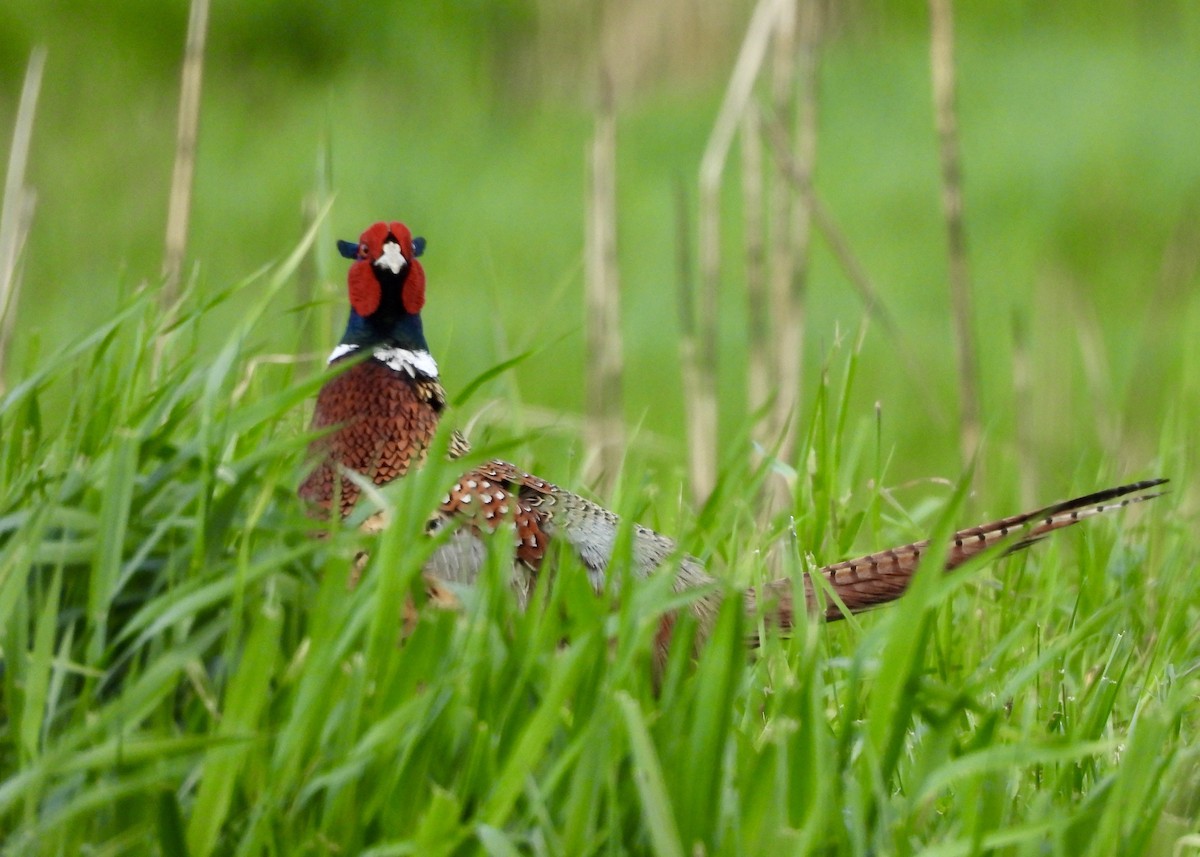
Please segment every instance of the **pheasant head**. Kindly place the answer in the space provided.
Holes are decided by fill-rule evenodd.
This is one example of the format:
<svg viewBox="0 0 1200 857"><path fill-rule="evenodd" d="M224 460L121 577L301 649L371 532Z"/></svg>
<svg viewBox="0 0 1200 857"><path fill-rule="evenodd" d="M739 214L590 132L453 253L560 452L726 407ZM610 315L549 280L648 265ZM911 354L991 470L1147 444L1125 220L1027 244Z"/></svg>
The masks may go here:
<svg viewBox="0 0 1200 857"><path fill-rule="evenodd" d="M363 232L358 242L338 241L339 253L353 261L347 276L350 313L345 334L331 361L362 347L393 348L428 353L420 318L425 299L425 272L418 258L424 250L425 239L413 237L408 227L398 222L377 222Z"/></svg>

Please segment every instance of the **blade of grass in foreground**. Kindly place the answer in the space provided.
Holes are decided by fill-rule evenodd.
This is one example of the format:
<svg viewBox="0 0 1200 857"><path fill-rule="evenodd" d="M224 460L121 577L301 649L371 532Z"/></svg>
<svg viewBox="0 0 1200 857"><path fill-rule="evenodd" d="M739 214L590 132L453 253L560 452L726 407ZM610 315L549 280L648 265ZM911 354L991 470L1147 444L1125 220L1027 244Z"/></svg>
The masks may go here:
<svg viewBox="0 0 1200 857"><path fill-rule="evenodd" d="M250 738L259 731L261 713L268 698L266 691L274 680L282 618L277 608L266 607L257 616L242 652L242 658L226 690L224 704L215 734L224 738ZM248 758L243 747L214 746L206 755L201 772L201 781L187 832L188 849L191 854L208 854L213 851L227 819L233 794Z"/></svg>
<svg viewBox="0 0 1200 857"><path fill-rule="evenodd" d="M587 646L576 646L562 656L545 696L524 727L518 740L500 772L489 796L480 813L485 823L496 826L504 824L523 788L524 781L530 769L538 763L553 735L553 726L561 714L561 708L578 681L580 664L586 663Z"/></svg>
<svg viewBox="0 0 1200 857"><path fill-rule="evenodd" d="M905 610L889 613L886 636L881 642L878 656L885 660L885 668L880 670L872 696L872 707L868 717L868 731L873 751L879 763L879 775L883 781L890 781L895 771L917 698L916 687L939 591L944 593L944 577L937 572L943 565L948 543L969 484L969 478L963 478L943 511L931 535L931 544L905 596Z"/></svg>
<svg viewBox="0 0 1200 857"><path fill-rule="evenodd" d="M656 853L662 857L684 857L685 851L679 837L670 800L666 790L662 768L644 721L641 710L633 698L624 693L618 693L615 700L625 722L633 765L633 777L641 802L643 819L646 825Z"/></svg>

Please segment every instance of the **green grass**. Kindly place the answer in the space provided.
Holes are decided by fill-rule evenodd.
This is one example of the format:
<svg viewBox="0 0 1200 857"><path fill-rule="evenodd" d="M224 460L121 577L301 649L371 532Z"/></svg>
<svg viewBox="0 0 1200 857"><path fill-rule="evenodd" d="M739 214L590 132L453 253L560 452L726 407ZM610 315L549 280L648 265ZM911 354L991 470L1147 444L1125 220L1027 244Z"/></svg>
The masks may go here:
<svg viewBox="0 0 1200 857"><path fill-rule="evenodd" d="M1171 498L1115 520L1093 522L1011 559L921 581L900 605L843 625L805 627L746 656L747 620L729 608L696 658L684 629L656 688L651 651L657 616L678 603L665 577L627 586L621 599L596 598L568 559L522 615L503 583L501 552L458 614L427 608L402 640L401 605L429 549L421 521L457 465L439 461L384 493L398 521L378 542L347 529L317 541L293 494L305 440L299 416L319 381L285 365L256 365L247 341L278 310L298 254L282 266L201 303L172 330L162 370L150 373L148 343L166 336L150 295L130 295L108 324L54 356L3 400L0 620L4 660L0 808L5 854L460 854L750 853L1137 854L1167 849L1200 809L1195 697L1200 689L1194 539ZM833 352L828 382L814 394L800 459L813 463L796 487L799 544L875 546L946 528L962 516L963 493L897 515L881 495L853 487L888 478L870 417L846 412L855 354ZM723 489L697 519L682 511L686 545L738 580L768 573L753 551L776 531L756 525L739 480L753 479L744 443L726 455ZM255 305L213 356L195 345L195 329L235 294L251 290ZM374 555L361 587L345 587L354 552L369 543ZM41 401L64 387L70 404L47 431ZM1185 485L1188 475L1168 429L1161 458ZM625 510L646 505L632 480L614 501ZM1111 478L1095 473L1074 488Z"/></svg>
<svg viewBox="0 0 1200 857"><path fill-rule="evenodd" d="M888 300L921 371L896 360L896 344L874 326L855 344L862 311L820 243L814 261L793 509L764 521L750 489L760 478L743 401L745 344L737 187L730 185L723 234L721 485L702 509L687 504L674 304L673 196L676 178L692 179L717 100L701 74L684 89L642 92L621 110L619 167L620 245L632 441L620 487L603 501L675 535L732 586L1019 510L1030 486L1044 502L1136 477L1171 476L1168 498L1058 535L1017 556L926 579L899 604L839 625L805 627L745 652L754 621L727 609L705 648L694 653L686 622L657 680L651 650L659 616L680 604L666 577L625 585L620 598L596 598L568 557L523 615L503 584L503 547L459 614L429 609L402 635L404 597L421 597L422 521L461 466L439 461L383 493L397 524L378 540L346 528L318 541L296 498L316 361L269 362L307 349L306 323L325 347L342 317L341 272L328 237L353 237L370 219L401 217L430 239L427 330L452 398L473 389L449 420L473 425L478 457L494 451L572 488L586 488L580 475L581 265L586 110L473 84L479 32L458 48L430 5L351 53L359 21L311 14L310 30L277 26L283 8L249 6L240 25L215 10L190 248L199 265L181 319L167 328L149 288L159 268L178 56L162 57L165 18L181 26L182 8L128 9L97 38L83 9L27 3L12 14L51 46L30 180L39 192L8 392L0 402L0 848L3 854L1024 854L1170 854L1200 816L1200 597L1194 482L1200 382L1196 197L1200 167L1194 14L1179 11L1103 27L962 8L959 78L968 224L980 333L986 457L969 485L956 457L954 381L923 30L876 11L831 42L824 61L818 187ZM296 242L318 150L327 141L338 198L315 250ZM1024 319L1033 374L1027 400L1013 391L1014 315ZM319 306L298 306L296 267L309 251L324 290ZM267 37L308 45L326 34L317 74ZM471 380L527 348L535 355L475 389ZM349 591L346 576L360 548L373 553L363 584ZM15 49L0 59L6 92L20 70ZM230 59L257 44L250 71ZM141 47L113 55L131 29Z"/></svg>

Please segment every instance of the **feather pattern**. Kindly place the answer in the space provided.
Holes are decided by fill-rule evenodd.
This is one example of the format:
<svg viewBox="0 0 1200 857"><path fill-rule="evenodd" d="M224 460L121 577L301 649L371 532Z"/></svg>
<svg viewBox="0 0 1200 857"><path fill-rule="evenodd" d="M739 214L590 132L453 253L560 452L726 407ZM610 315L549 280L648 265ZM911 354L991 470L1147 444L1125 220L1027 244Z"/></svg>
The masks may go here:
<svg viewBox="0 0 1200 857"><path fill-rule="evenodd" d="M603 589L620 526L619 517L599 505L501 461L493 461L465 474L447 495L429 527L436 531L452 525L466 525L470 536L452 538L439 547L424 569L433 577L457 583L473 583L485 555L479 536L507 524L515 527L514 583L520 593L527 593L541 567L551 540L558 539L569 545L588 572L592 585ZM1116 487L1022 514L1001 519L954 533L943 567L947 572L995 545L1009 541L1008 553L1026 547L1051 532L1161 495L1153 490L1168 480L1154 479ZM931 543L920 541L821 567L812 574L821 574L841 603L826 603L822 617L829 622L898 599L905 591ZM677 590L708 586L712 591L691 603L704 635L715 620L721 596L715 581L697 558L681 553L672 539L636 524L632 530L631 559L634 573L644 577L667 565L674 568ZM781 579L744 593L748 613L756 616L761 605L773 624L785 630L795 625L794 582ZM804 577L805 609L813 613L819 609L811 577ZM660 642L666 645L674 619L660 629Z"/></svg>
<svg viewBox="0 0 1200 857"><path fill-rule="evenodd" d="M311 429L329 431L311 444L310 455L318 464L299 489L300 497L328 510L338 494L341 515L350 513L360 494L358 486L340 472L343 468L361 473L379 486L405 475L411 467L419 466L433 440L447 397L438 379L409 375L372 357L349 368L325 384L320 390Z"/></svg>

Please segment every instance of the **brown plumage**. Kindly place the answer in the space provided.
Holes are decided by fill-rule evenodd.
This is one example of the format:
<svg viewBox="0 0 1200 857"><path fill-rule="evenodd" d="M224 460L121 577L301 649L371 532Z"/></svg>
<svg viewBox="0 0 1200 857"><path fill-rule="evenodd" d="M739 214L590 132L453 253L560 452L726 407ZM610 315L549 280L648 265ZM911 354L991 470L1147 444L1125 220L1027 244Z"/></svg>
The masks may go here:
<svg viewBox="0 0 1200 857"><path fill-rule="evenodd" d="M334 429L330 433L313 441L309 455L319 463L298 490L301 497L323 509L329 508L336 493L340 490L340 509L343 516L349 513L359 498L360 488L339 472L340 467L356 471L380 485L405 475L411 467L420 465L436 432L440 415L446 404L445 392L437 379L417 378L391 368L373 357L351 367L325 384L319 393L312 423L312 430Z"/></svg>
<svg viewBox="0 0 1200 857"><path fill-rule="evenodd" d="M535 572L540 569L549 541L545 526L559 488L520 470L507 462L494 460L464 473L442 501L434 527L438 526L437 521L460 521L477 532L494 532L503 522L511 520L515 530L516 560Z"/></svg>

